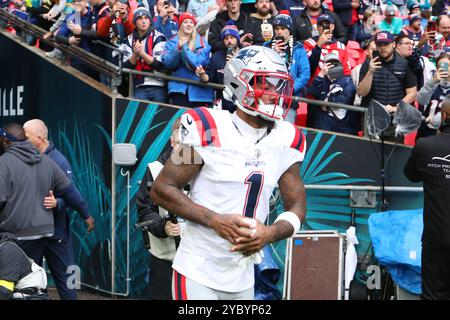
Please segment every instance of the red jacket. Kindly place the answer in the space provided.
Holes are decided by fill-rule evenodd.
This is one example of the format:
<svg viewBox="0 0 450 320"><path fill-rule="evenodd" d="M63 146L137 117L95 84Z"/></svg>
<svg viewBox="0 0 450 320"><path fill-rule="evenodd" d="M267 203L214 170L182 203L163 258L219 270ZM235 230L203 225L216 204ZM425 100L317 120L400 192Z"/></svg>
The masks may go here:
<svg viewBox="0 0 450 320"><path fill-rule="evenodd" d="M308 55L310 62L311 69L312 75L309 81L310 84L319 73L324 62L325 56L330 53L336 53L339 57L341 63L343 64L344 74L350 76L351 74L351 67L348 59L345 45L339 41L333 40L335 42L324 44L320 49L316 44L316 38L311 38L304 41L304 47Z"/></svg>

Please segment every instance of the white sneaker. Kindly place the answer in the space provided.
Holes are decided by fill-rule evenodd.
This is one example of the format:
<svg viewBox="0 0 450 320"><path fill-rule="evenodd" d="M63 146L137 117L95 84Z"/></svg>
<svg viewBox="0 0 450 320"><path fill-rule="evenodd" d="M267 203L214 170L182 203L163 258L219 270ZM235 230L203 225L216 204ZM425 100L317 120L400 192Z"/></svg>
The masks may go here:
<svg viewBox="0 0 450 320"><path fill-rule="evenodd" d="M53 49L52 51L48 52L45 53L45 54L47 57L61 59L62 55L62 52L61 51L57 49Z"/></svg>

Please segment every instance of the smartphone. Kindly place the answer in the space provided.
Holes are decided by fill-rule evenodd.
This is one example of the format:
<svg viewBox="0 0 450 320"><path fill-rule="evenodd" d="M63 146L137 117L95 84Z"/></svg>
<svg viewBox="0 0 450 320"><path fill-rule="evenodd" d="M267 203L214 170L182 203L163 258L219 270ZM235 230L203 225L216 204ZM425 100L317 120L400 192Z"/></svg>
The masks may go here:
<svg viewBox="0 0 450 320"><path fill-rule="evenodd" d="M330 25L323 25L323 30L324 34L326 31L330 32Z"/></svg>
<svg viewBox="0 0 450 320"><path fill-rule="evenodd" d="M429 32L436 31L436 21L428 21L427 28L426 26L426 31Z"/></svg>
<svg viewBox="0 0 450 320"><path fill-rule="evenodd" d="M439 65L439 69L443 70L447 72L448 72L448 68L449 66L448 62L440 62Z"/></svg>
<svg viewBox="0 0 450 320"><path fill-rule="evenodd" d="M163 6L164 4L164 8L168 8L170 6L170 2L167 0L165 2L164 0Z"/></svg>
<svg viewBox="0 0 450 320"><path fill-rule="evenodd" d="M372 55L372 59L376 59L374 58L378 57L378 60L379 62L381 58L379 53L378 50L373 50Z"/></svg>

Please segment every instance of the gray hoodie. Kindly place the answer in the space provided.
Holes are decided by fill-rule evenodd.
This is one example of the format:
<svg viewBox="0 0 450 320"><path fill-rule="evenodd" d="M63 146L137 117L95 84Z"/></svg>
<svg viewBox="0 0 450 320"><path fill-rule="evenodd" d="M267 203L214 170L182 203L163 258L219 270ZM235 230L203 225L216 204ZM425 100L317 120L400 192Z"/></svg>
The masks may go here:
<svg viewBox="0 0 450 320"><path fill-rule="evenodd" d="M67 177L54 161L45 155L41 155L33 145L26 141L23 142L16 142L7 148L5 152L0 158L0 232L8 232L14 234L18 240L31 240L52 235L54 231L54 225L52 211L44 208L44 199L52 189L55 195L64 193L71 185L71 181Z"/></svg>

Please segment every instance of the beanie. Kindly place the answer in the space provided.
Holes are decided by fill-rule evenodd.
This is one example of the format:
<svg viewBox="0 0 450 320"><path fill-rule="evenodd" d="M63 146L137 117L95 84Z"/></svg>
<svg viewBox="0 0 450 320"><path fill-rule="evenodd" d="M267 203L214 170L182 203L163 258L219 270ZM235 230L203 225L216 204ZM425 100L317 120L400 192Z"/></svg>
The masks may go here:
<svg viewBox="0 0 450 320"><path fill-rule="evenodd" d="M240 37L238 28L237 27L232 20L228 20L226 24L223 28L220 34L220 38L222 42L226 36L230 35L234 37L238 40L238 43L240 41Z"/></svg>
<svg viewBox="0 0 450 320"><path fill-rule="evenodd" d="M293 26L292 19L290 16L288 11L286 10L282 10L275 18L272 24L274 27L277 26L284 26L292 33Z"/></svg>

